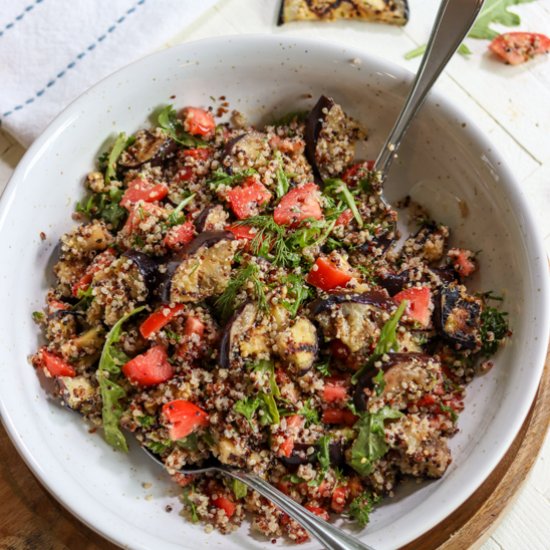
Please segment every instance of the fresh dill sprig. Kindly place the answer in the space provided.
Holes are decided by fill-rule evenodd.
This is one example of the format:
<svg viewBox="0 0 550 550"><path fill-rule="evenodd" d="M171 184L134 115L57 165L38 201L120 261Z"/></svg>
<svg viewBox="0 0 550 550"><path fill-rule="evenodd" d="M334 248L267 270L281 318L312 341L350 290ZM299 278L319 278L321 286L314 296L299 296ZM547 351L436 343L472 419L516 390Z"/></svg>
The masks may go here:
<svg viewBox="0 0 550 550"><path fill-rule="evenodd" d="M255 264L251 263L240 268L235 276L231 280L224 291L218 298L215 303L216 307L219 311L220 315L223 319L227 319L237 307L237 297L242 288L250 281L253 286L253 290L257 303L258 309L265 312L268 308L265 287L259 276L259 267Z"/></svg>
<svg viewBox="0 0 550 550"><path fill-rule="evenodd" d="M254 168L250 168L233 174L228 174L221 170L215 170L212 175L211 179L208 180L207 183L210 187L217 187L221 185L232 185L238 183L247 178L258 173Z"/></svg>

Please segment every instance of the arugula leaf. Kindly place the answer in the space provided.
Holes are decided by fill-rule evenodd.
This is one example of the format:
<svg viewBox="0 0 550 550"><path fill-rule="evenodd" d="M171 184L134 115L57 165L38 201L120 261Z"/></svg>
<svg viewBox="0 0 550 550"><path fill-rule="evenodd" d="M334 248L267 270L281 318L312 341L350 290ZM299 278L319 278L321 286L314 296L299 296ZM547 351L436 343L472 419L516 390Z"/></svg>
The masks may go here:
<svg viewBox="0 0 550 550"><path fill-rule="evenodd" d="M489 357L496 353L502 340L507 336L509 328L506 318L507 312L501 312L493 307L485 306L480 317L481 322L480 333L482 346L480 352L482 356Z"/></svg>
<svg viewBox="0 0 550 550"><path fill-rule="evenodd" d="M223 293L216 300L215 305L218 310L223 320L226 320L237 307L236 300L239 293L246 283L252 282L254 292L257 302L258 309L261 311L267 311L268 307L264 284L259 278L259 269L256 264L250 263L240 269L230 281Z"/></svg>
<svg viewBox="0 0 550 550"><path fill-rule="evenodd" d="M242 399L236 402L233 407L234 411L244 416L248 421L250 425L252 425L251 421L254 414L259 407L261 403L261 399L257 396L253 398L248 398Z"/></svg>
<svg viewBox="0 0 550 550"><path fill-rule="evenodd" d="M424 54L428 45L424 44L406 53L404 56L405 59L408 60L418 57ZM467 57L473 53L466 44L463 43L458 47L457 52L459 54Z"/></svg>
<svg viewBox="0 0 550 550"><path fill-rule="evenodd" d="M158 112L157 119L158 124L168 135L168 136L181 145L188 147L206 147L209 145L204 141L195 137L185 131L181 122L177 116L177 112L172 105L167 105Z"/></svg>
<svg viewBox="0 0 550 550"><path fill-rule="evenodd" d="M402 300L398 308L390 318L384 325L382 329L374 351L374 355L381 356L389 352L393 347L397 345L397 329L399 321L404 313L408 303L408 300Z"/></svg>
<svg viewBox="0 0 550 550"><path fill-rule="evenodd" d="M107 223L112 225L114 230L118 230L127 216L127 210L119 205L121 199L123 194L123 190L116 188L112 188L107 192L93 193L81 201L77 203L75 210L83 214L89 218L98 218L102 219Z"/></svg>
<svg viewBox="0 0 550 550"><path fill-rule="evenodd" d="M379 396L383 393L385 386L384 370L381 367L375 377L373 377L374 387L376 395Z"/></svg>
<svg viewBox="0 0 550 550"><path fill-rule="evenodd" d="M363 220L359 211L354 197L347 185L344 181L338 178L330 178L325 180L325 185L324 192L337 197L350 208L359 227L362 228L364 224Z"/></svg>
<svg viewBox="0 0 550 550"><path fill-rule="evenodd" d="M511 27L518 26L521 21L520 17L515 13L509 11L509 7L530 2L533 0L486 0L477 18L468 35L470 38L487 39L491 40L500 34L489 27L491 24L496 23Z"/></svg>
<svg viewBox="0 0 550 550"><path fill-rule="evenodd" d="M330 454L329 447L331 439L330 435L324 435L320 437L317 443L317 457L323 473L326 473L330 467Z"/></svg>
<svg viewBox="0 0 550 550"><path fill-rule="evenodd" d="M182 209L193 200L196 195L197 194L193 193L188 196L184 198L170 214L167 220L167 226L172 227L181 224L185 222L185 215L181 213Z"/></svg>
<svg viewBox="0 0 550 550"><path fill-rule="evenodd" d="M365 371L373 365L382 356L392 350L393 347L397 345L397 330L398 324L407 306L407 300L403 300L397 309L390 318L384 325L381 330L379 339L372 354L366 364L357 371L356 371L351 380L355 385Z"/></svg>
<svg viewBox="0 0 550 550"><path fill-rule="evenodd" d="M397 419L403 416L403 413L388 406L386 406L374 413L364 413L356 423L354 429L358 430L357 436L351 448L351 458L349 463L351 467L363 476L369 475L372 471L375 462L384 456L388 450L388 446L385 440L384 423L386 420Z"/></svg>
<svg viewBox="0 0 550 550"><path fill-rule="evenodd" d="M262 409L264 413L261 417L260 421L262 425L273 424L280 424L280 414L276 404L275 397L271 394L261 393L261 398L263 401Z"/></svg>
<svg viewBox="0 0 550 550"><path fill-rule="evenodd" d="M287 287L287 296L293 300L282 300L281 303L291 314L292 318L296 317L301 305L313 295L312 289L305 281L302 276L291 273L284 278L283 282Z"/></svg>
<svg viewBox="0 0 550 550"><path fill-rule="evenodd" d="M280 152L276 150L275 157L278 162L278 166L276 172L276 178L277 182L276 187L276 192L277 198L281 198L288 192L290 184L287 176L284 171L283 167L284 167L282 156Z"/></svg>
<svg viewBox="0 0 550 550"><path fill-rule="evenodd" d="M107 158L107 164L106 164L104 180L106 185L110 185L111 179L116 178L116 168L118 159L122 153L129 143L128 144L129 137L128 139L125 133L120 133L116 139Z"/></svg>
<svg viewBox="0 0 550 550"><path fill-rule="evenodd" d="M365 527L369 521L369 517L374 505L380 500L380 497L365 492L358 496L350 503L349 510L350 517L356 520L360 527Z"/></svg>
<svg viewBox="0 0 550 550"><path fill-rule="evenodd" d="M274 365L271 361L263 360L253 366L253 370L256 372L269 372L269 382L271 394L276 397L280 397L281 396L279 388L276 381Z"/></svg>
<svg viewBox="0 0 550 550"><path fill-rule="evenodd" d="M193 433L183 438L176 441L176 444L181 448L192 452L198 450L198 437L196 433Z"/></svg>
<svg viewBox="0 0 550 550"><path fill-rule="evenodd" d="M241 481L237 479L232 479L232 489L236 499L240 499L246 497L248 492L248 487Z"/></svg>
<svg viewBox="0 0 550 550"><path fill-rule="evenodd" d="M195 491L194 486L190 486L184 487L182 494L182 500L189 512L193 523L197 523L199 520L199 516L198 516L196 504L192 501L190 497Z"/></svg>
<svg viewBox="0 0 550 550"><path fill-rule="evenodd" d="M166 440L162 442L150 440L145 442L145 446L153 452L154 454L161 455L165 452L171 448L172 441Z"/></svg>
<svg viewBox="0 0 550 550"><path fill-rule="evenodd" d="M111 375L115 376L119 374L124 361L121 351L113 347L120 339L123 324L131 317L144 310L146 306L141 306L119 319L107 335L100 358L96 374L102 399L102 420L105 438L106 442L116 449L127 452L128 448L125 438L120 429L119 424L123 409L121 403L122 399L126 397L126 391L109 377Z"/></svg>
<svg viewBox="0 0 550 550"><path fill-rule="evenodd" d="M247 178L258 173L254 168L250 168L242 171L237 172L233 174L228 174L220 170L215 170L212 175L213 177L205 183L212 187L217 187L221 185L232 185L238 183Z"/></svg>

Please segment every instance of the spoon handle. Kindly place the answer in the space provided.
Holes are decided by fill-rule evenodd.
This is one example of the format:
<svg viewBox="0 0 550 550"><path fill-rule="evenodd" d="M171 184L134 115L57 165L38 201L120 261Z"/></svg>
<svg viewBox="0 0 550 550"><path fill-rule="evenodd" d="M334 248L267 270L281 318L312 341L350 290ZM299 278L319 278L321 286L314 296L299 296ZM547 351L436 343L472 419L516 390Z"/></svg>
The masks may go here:
<svg viewBox="0 0 550 550"><path fill-rule="evenodd" d="M442 0L422 61L408 96L397 120L375 163L375 170L380 172L384 180L405 133L414 117L421 106L427 94L468 32L483 4L483 0Z"/></svg>
<svg viewBox="0 0 550 550"><path fill-rule="evenodd" d="M325 547L330 550L373 550L373 548L361 542L355 537L332 525L312 513L258 476L253 474L221 469L223 473L241 481L250 488L255 490L274 504L303 527Z"/></svg>

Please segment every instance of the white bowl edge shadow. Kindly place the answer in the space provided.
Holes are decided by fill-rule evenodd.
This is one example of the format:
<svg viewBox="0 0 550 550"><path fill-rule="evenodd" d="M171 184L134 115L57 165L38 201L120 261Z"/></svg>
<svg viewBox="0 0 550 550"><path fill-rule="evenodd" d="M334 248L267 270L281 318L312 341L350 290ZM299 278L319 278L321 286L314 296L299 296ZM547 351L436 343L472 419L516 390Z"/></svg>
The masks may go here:
<svg viewBox="0 0 550 550"><path fill-rule="evenodd" d="M166 483L157 480L155 470L136 448L129 458L111 452L98 436L88 434L77 417L49 403L26 359L38 341L36 328L31 323L30 312L41 306L46 285L44 272L53 246L62 232L74 224L70 219L71 204L84 193L80 183L87 170L91 169L94 155L110 132L133 131L145 123L148 113L176 93L175 104L208 104L208 96L227 95L233 108L241 109L253 119L264 117L275 105L282 105L277 114L297 105L311 105L316 98L305 98L304 92L332 94L343 106L371 129L368 153L375 155L400 107L410 75L398 67L370 57L355 48L281 36L248 35L201 40L156 53L114 73L82 95L51 123L21 160L0 202L0 250L5 261L0 267L0 281L5 307L0 321L0 410L6 429L27 464L51 493L69 510L96 531L117 544L146 549L162 543L164 548L186 548L185 535L191 534L195 545L258 548L258 544L246 535L247 526L231 536L205 535L201 529L161 510L168 501L162 494ZM458 423L462 431L451 440L455 460L441 482L428 483L404 498L389 499L376 513L361 538L378 549L398 547L413 540L445 518L473 493L498 463L517 434L533 400L542 372L548 335L548 289L545 254L521 192L501 158L470 120L434 91L408 134L390 178L400 183L388 193L394 199L419 180L443 184L450 196L459 196L469 203L470 215L457 229L456 242L471 246L486 242L487 258L476 284L480 289L504 290L514 334L490 373L475 380L467 395L466 409ZM155 502L145 502L141 481L155 481ZM86 450L87 466L75 464L80 446ZM430 139L435 130L445 133L436 143ZM42 230L49 236L43 244L37 235ZM130 466L140 467L123 479ZM12 270L15 265L23 268L17 277ZM20 223L26 208L26 228ZM39 187L42 180L50 184L47 189ZM504 193L498 192L497 183L504 185Z"/></svg>

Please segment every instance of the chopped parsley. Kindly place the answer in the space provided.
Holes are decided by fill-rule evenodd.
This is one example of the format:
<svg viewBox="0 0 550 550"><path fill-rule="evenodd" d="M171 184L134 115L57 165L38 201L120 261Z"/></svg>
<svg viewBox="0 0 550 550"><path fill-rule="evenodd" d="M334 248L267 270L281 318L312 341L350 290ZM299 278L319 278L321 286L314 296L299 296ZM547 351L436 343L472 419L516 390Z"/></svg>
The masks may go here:
<svg viewBox="0 0 550 550"><path fill-rule="evenodd" d="M33 320L37 323L39 323L43 321L45 317L45 315L43 312L39 311L34 311L32 314L32 316Z"/></svg>
<svg viewBox="0 0 550 550"><path fill-rule="evenodd" d="M365 492L358 496L350 503L349 512L350 517L358 523L360 527L364 527L368 524L370 517L370 513L372 512L374 505L378 503L380 499L378 496Z"/></svg>
<svg viewBox="0 0 550 550"><path fill-rule="evenodd" d="M137 422L138 422L140 426L147 428L154 426L156 422L156 418L153 416L144 414L137 417Z"/></svg>
<svg viewBox="0 0 550 550"><path fill-rule="evenodd" d="M327 358L326 360L322 362L315 365L315 367L322 375L326 377L331 375L330 364L330 358Z"/></svg>
<svg viewBox="0 0 550 550"><path fill-rule="evenodd" d="M119 230L126 218L128 213L126 209L121 207L119 203L123 194L123 190L112 187L107 192L93 193L76 204L76 211L84 215L90 219L97 218L101 219L112 226L115 231Z"/></svg>
<svg viewBox="0 0 550 550"><path fill-rule="evenodd" d="M319 414L317 410L313 407L311 401L306 402L303 407L297 411L297 414L301 415L305 420L306 427L311 424L319 424Z"/></svg>
<svg viewBox="0 0 550 550"><path fill-rule="evenodd" d="M296 316L302 304L311 297L314 295L311 288L305 281L303 277L291 273L284 278L283 282L287 288L287 299L281 301L282 305L288 310L293 318Z"/></svg>
<svg viewBox="0 0 550 550"><path fill-rule="evenodd" d="M491 357L498 349L501 342L508 334L509 327L506 319L507 313L502 312L491 306L485 306L481 314L481 325L480 329L482 346L480 352L483 357Z"/></svg>

